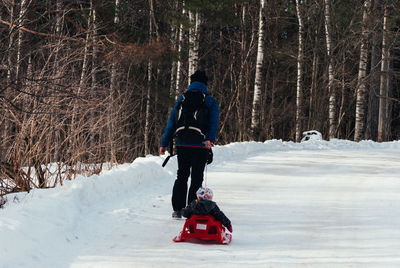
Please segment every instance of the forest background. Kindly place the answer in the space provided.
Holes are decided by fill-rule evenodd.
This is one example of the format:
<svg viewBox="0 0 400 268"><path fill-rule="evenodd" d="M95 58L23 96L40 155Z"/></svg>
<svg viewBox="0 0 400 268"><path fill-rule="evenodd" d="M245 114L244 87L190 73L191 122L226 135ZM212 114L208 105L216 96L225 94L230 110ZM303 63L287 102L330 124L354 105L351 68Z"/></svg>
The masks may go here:
<svg viewBox="0 0 400 268"><path fill-rule="evenodd" d="M299 142L303 131L314 129L323 133L325 139L390 141L400 139L400 3L396 0L285 0L184 0L0 0L0 199L8 193L55 186L82 173L88 175L101 172L103 167L133 161L136 157L157 153L168 115L175 101L186 90L189 76L197 69L205 70L209 77L208 90L218 100L220 107L220 123L216 144L224 144L236 141L279 139Z"/></svg>

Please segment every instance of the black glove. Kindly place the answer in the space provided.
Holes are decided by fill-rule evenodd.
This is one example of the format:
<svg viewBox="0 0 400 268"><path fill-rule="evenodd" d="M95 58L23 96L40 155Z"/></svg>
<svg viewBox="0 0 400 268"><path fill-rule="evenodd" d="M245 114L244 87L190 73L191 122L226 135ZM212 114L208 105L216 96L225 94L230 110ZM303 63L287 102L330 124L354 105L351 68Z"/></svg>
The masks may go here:
<svg viewBox="0 0 400 268"><path fill-rule="evenodd" d="M207 154L207 164L211 164L213 161L213 153L211 148L209 148Z"/></svg>

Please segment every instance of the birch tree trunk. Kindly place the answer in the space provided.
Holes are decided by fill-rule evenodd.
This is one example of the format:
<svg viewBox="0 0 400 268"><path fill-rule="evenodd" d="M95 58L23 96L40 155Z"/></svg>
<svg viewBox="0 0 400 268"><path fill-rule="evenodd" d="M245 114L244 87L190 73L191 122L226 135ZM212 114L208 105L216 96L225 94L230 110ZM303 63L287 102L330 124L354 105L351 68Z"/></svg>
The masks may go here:
<svg viewBox="0 0 400 268"><path fill-rule="evenodd" d="M238 122L238 140L243 141L246 139L245 136L247 133L246 121L247 115L245 107L246 107L247 101L245 97L246 93L248 90L248 75L245 74L248 63L248 59L252 50L251 48L255 38L255 31L250 31L251 35L250 42L247 46L247 37L246 20L248 13L248 4L243 4L241 11L241 62L239 75L238 80L237 94L236 101L236 106Z"/></svg>
<svg viewBox="0 0 400 268"><path fill-rule="evenodd" d="M56 10L57 8L56 17L55 34L56 36L54 52L54 66L53 64L54 71L53 75L55 76L55 88L62 84L61 79L61 73L59 61L59 56L61 49L62 42L61 40L62 26L62 22L63 14L61 13L63 9L61 0L56 0ZM60 115L56 113L54 120L53 128L54 138L54 155L53 157L55 161L58 161L61 157L60 153L60 149L62 141L61 133L62 133L60 124L62 120Z"/></svg>
<svg viewBox="0 0 400 268"><path fill-rule="evenodd" d="M11 83L12 75L12 71L14 66L13 59L15 57L13 51L15 34L14 30L15 26L14 15L14 7L15 3L14 0L13 0L9 2L10 8L9 6L10 14L10 22L11 24L9 30L9 39L7 53L8 51L7 60L7 65L8 63L7 70L7 83L9 84Z"/></svg>
<svg viewBox="0 0 400 268"><path fill-rule="evenodd" d="M170 74L171 72L170 81L170 89L169 93L170 97L175 97L176 80L177 62L178 61L174 60L173 61L171 65L171 69ZM170 42L172 49L172 51L177 51L177 45L179 33L179 27L174 26L176 25L171 25L171 33ZM175 0L175 10L178 11L179 9L179 1Z"/></svg>
<svg viewBox="0 0 400 268"><path fill-rule="evenodd" d="M191 26L189 30L189 56L188 63L189 63L188 70L188 76L192 75L198 68L199 54L199 39L201 20L199 12L196 10L194 14L192 10L188 12L189 16L189 20L192 25ZM190 84L190 79L188 79L188 83Z"/></svg>
<svg viewBox="0 0 400 268"><path fill-rule="evenodd" d="M303 48L303 39L304 29L302 16L300 6L300 1L296 0L296 12L298 20L298 24L299 29L298 36L298 45L297 68L297 85L296 108L296 134L295 138L296 142L300 141L302 134L303 107L303 87L302 83L303 71L303 61L304 57Z"/></svg>
<svg viewBox="0 0 400 268"><path fill-rule="evenodd" d="M57 0L56 3L56 10L57 8L56 17L56 23L55 27L56 31L55 30L56 36L55 44L54 63L54 71L57 79L57 83L59 83L58 79L59 79L60 74L59 65L59 53L61 49L61 37L62 23L62 19L63 15L59 14L62 12L62 4L61 0Z"/></svg>
<svg viewBox="0 0 400 268"><path fill-rule="evenodd" d="M311 80L309 103L308 102L309 111L309 115L307 127L309 129L314 129L315 120L316 116L315 117L316 108L315 110L316 93L319 65L319 57L317 52L315 48L313 51L312 69ZM318 33L319 33L318 29L316 29L315 34L315 42L314 40L315 47L317 47L319 38L318 37Z"/></svg>
<svg viewBox="0 0 400 268"><path fill-rule="evenodd" d="M91 98L95 100L97 88L97 77L96 72L97 74L98 50L97 44L98 40L97 33L98 35L97 20L97 16L96 11L93 5L93 0L90 1L91 17L91 35L92 35L91 39L92 43L91 56ZM96 133L95 130L95 125L94 121L95 115L95 111L91 111L91 123L90 144L90 148L94 148L96 143L95 138Z"/></svg>
<svg viewBox="0 0 400 268"><path fill-rule="evenodd" d="M178 58L176 70L176 78L175 97L175 101L177 101L178 97L180 94L180 89L181 83L180 85L181 80L182 64L182 60L181 56L183 43L183 34L184 36L183 29L183 24L181 23L179 27L178 46ZM185 15L185 3L183 0L182 9L182 14Z"/></svg>
<svg viewBox="0 0 400 268"><path fill-rule="evenodd" d="M330 8L330 0L324 0L325 10L325 32L326 44L328 60L328 83L329 105L329 131L328 136L330 140L335 137L336 130L337 126L336 115L337 114L336 109L336 91L334 87L333 61L332 51L331 32L331 22L330 15L331 17Z"/></svg>
<svg viewBox="0 0 400 268"><path fill-rule="evenodd" d="M114 96L116 91L117 85L117 62L114 60L112 63L111 68L110 87L110 91L109 93L110 99L108 117L108 131L110 151L110 162L115 164L116 160L116 153L114 133L115 133L115 124L114 120L115 114L114 106L115 104L115 100ZM119 0L115 0L114 24L117 25L119 24Z"/></svg>
<svg viewBox="0 0 400 268"><path fill-rule="evenodd" d="M117 62L114 60L112 63L111 69L110 88L111 100L113 100L113 93L114 93L116 89L117 75ZM119 24L119 0L115 0L115 7L114 20L114 24L117 25Z"/></svg>
<svg viewBox="0 0 400 268"><path fill-rule="evenodd" d="M190 84L190 75L193 74L193 63L195 55L194 54L194 48L195 36L194 32L195 32L193 24L195 24L195 16L192 11L189 10L188 13L189 20L190 24L188 40L189 42L188 61L188 84Z"/></svg>
<svg viewBox="0 0 400 268"><path fill-rule="evenodd" d="M144 144L145 148L144 150L146 155L150 153L149 143L150 127L150 98L151 94L152 74L152 61L153 60L149 59L147 69L147 75L148 81L147 81L146 104L145 122L144 135ZM149 20L149 40L150 44L152 42L153 34L153 19L154 13L153 0L149 0L150 13Z"/></svg>
<svg viewBox="0 0 400 268"><path fill-rule="evenodd" d="M383 26L382 45L382 61L381 66L380 85L379 96L380 94L379 103L378 130L377 141L381 142L386 141L388 137L387 128L388 95L389 87L388 89L389 83L389 51L387 42L388 28L388 7L385 3L384 12Z"/></svg>
<svg viewBox="0 0 400 268"><path fill-rule="evenodd" d="M260 125L261 107L260 108L261 96L262 73L264 54L264 46L265 10L265 0L260 0L259 20L258 41L257 56L256 67L255 80L253 100L252 106L251 123L251 128L253 139L257 139L257 132L259 132Z"/></svg>
<svg viewBox="0 0 400 268"><path fill-rule="evenodd" d="M10 14L10 18L9 18L11 25L9 26L8 37L9 40L7 46L7 67L6 65L7 72L5 89L0 90L0 97L7 96L8 91L6 87L12 83L12 76L13 70L12 72L14 66L13 59L15 57L13 48L14 46L15 31L14 20L15 20L14 15L14 5L15 5L14 1L10 1L8 9ZM11 122L6 114L8 113L4 110L0 115L0 161L4 162L7 157L7 148L9 147L11 134L11 128L12 130Z"/></svg>
<svg viewBox="0 0 400 268"><path fill-rule="evenodd" d="M91 0L91 5L92 17L91 15L92 23L92 63L91 61L92 67L91 84L92 88L92 92L94 92L94 90L97 85L97 74L96 76L97 68L98 49L97 45L98 41L98 39L97 16L96 11L93 5L93 0Z"/></svg>
<svg viewBox="0 0 400 268"><path fill-rule="evenodd" d="M366 105L367 101L367 90L366 83L365 79L367 74L368 52L368 38L369 34L368 23L370 12L371 0L365 0L364 4L362 29L362 33L360 53L359 67L357 85L357 91L355 119L354 141L359 141L363 138L366 115L365 110Z"/></svg>
<svg viewBox="0 0 400 268"><path fill-rule="evenodd" d="M150 152L149 140L150 130L150 121L151 117L150 112L150 100L151 94L152 74L152 62L150 59L148 62L147 69L147 73L148 79L147 83L146 102L145 122L144 135L144 144L145 148L144 149L145 155L149 154Z"/></svg>
<svg viewBox="0 0 400 268"><path fill-rule="evenodd" d="M77 94L78 98L80 94L85 85L86 81L86 77L88 69L89 57L89 50L91 33L91 29L93 29L92 20L93 14L93 10L94 9L90 8L89 16L87 20L87 30L88 28L86 35L84 51L83 56L81 72Z"/></svg>
<svg viewBox="0 0 400 268"><path fill-rule="evenodd" d="M21 63L21 59L23 36L23 32L20 28L18 31L17 48L17 54L16 65L15 78L17 82L19 80ZM25 19L25 15L28 9L27 0L22 0L20 6L20 10L17 23L19 26L23 26L24 24Z"/></svg>

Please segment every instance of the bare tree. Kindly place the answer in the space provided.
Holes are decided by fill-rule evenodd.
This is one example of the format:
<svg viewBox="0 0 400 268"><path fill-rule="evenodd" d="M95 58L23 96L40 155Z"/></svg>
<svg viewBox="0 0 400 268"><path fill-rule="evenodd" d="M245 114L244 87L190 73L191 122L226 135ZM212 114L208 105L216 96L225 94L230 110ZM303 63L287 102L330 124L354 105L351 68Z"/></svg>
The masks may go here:
<svg viewBox="0 0 400 268"><path fill-rule="evenodd" d="M240 16L241 20L240 50L240 67L238 81L236 101L236 106L238 122L238 139L242 141L248 137L249 133L247 132L248 124L247 125L248 119L247 106L248 102L247 99L247 95L249 84L248 66L250 65L249 61L250 61L251 54L255 46L256 32L252 28L248 39L247 24L249 13L249 8L250 8L248 4L243 4L241 10ZM269 124L272 124L272 119Z"/></svg>
<svg viewBox="0 0 400 268"><path fill-rule="evenodd" d="M172 98L176 96L175 91L177 80L176 81L177 69L177 63L178 61L174 59L172 62L171 66L170 77L170 87L169 96ZM174 24L171 25L170 45L172 49L174 52L178 51L178 46L179 30L181 28ZM179 8L179 2L180 1L176 0L174 2L174 7L176 12L178 12Z"/></svg>
<svg viewBox="0 0 400 268"><path fill-rule="evenodd" d="M265 23L265 0L260 0L259 18L258 41L257 57L256 68L255 80L254 85L254 91L252 107L251 120L251 127L253 134L253 138L255 138L257 130L258 132L260 127L261 106L260 108L261 96L262 72L264 57L264 45Z"/></svg>
<svg viewBox="0 0 400 268"><path fill-rule="evenodd" d="M367 93L366 78L367 74L368 54L368 47L369 27L368 23L369 21L371 4L371 0L365 0L364 4L362 30L362 34L360 52L359 68L358 75L356 91L357 97L356 104L354 138L355 141L359 141L363 138L366 115L365 113L365 109L367 102Z"/></svg>
<svg viewBox="0 0 400 268"><path fill-rule="evenodd" d="M146 107L145 120L144 137L145 155L149 154L150 152L149 144L150 126L151 115L150 112L150 99L151 95L152 79L152 72L153 64L151 59L148 60L147 71L147 81L148 81L146 97ZM153 23L154 13L153 0L149 0L149 9L150 13L149 20L149 42L152 42L153 36Z"/></svg>
<svg viewBox="0 0 400 268"><path fill-rule="evenodd" d="M90 1L61 1L1 0L0 12L0 194L58 185L78 174L97 174L107 162L111 165L131 161L158 148L159 140L171 103L167 98L179 96L189 75L201 64L210 76L209 90L221 105L221 120L217 142L221 144L252 139L299 139L303 126L302 117L308 115L308 126L319 130L330 137L349 138L353 136L356 102L356 93L349 90L357 86L358 94L364 89L380 99L381 141L398 138L400 131L400 109L398 24L396 20L399 12L395 1L382 1L391 12L383 16L383 10L378 10L377 20L360 20L359 6L350 1L270 1L254 1L232 0L199 1L195 0L156 1L152 0L131 2L118 0ZM364 106L364 116L358 107L358 119L366 120L367 108L370 116L378 117L364 98L356 103ZM365 66L365 55L370 53L368 41L373 41L376 51ZM366 34L374 29L376 36L369 40ZM375 89L370 82L374 78L378 82ZM302 103L306 98L310 101L308 107ZM385 17L382 28L380 20Z"/></svg>
<svg viewBox="0 0 400 268"><path fill-rule="evenodd" d="M383 27L382 42L382 54L381 73L380 78L379 105L378 128L378 133L377 140L380 142L387 141L388 137L388 121L387 123L388 117L388 109L389 75L389 61L390 63L387 35L388 37L388 6L389 5L385 4L384 9Z"/></svg>
<svg viewBox="0 0 400 268"><path fill-rule="evenodd" d="M16 81L18 81L20 73L22 55L22 51L23 35L24 32L20 29L18 31L17 46L17 50L16 69L15 73ZM17 23L20 27L24 25L25 18L28 8L29 4L27 1L29 0L22 0L20 6L20 10L18 18Z"/></svg>
<svg viewBox="0 0 400 268"><path fill-rule="evenodd" d="M336 91L334 87L333 59L332 51L331 30L331 21L330 0L324 0L325 12L325 32L326 44L328 60L328 83L329 105L329 133L328 135L330 139L335 137L337 125L336 116L337 112L336 111Z"/></svg>
<svg viewBox="0 0 400 268"><path fill-rule="evenodd" d="M365 139L377 140L378 126L379 104L379 100L378 96L379 92L379 81L380 73L379 75L381 60L381 37L379 31L376 30L382 26L380 26L383 15L381 13L381 5L380 0L375 0L372 4L372 12L371 10L372 18L371 17L372 22L371 47L370 73L369 86L368 113L366 126Z"/></svg>
<svg viewBox="0 0 400 268"><path fill-rule="evenodd" d="M6 53L6 65L1 69L6 69L7 72L5 81L3 81L3 87L0 91L0 95L1 107L3 111L7 108L6 100L9 90L11 84L13 63L12 59L14 58L13 51L12 49L14 45L15 32L14 19L14 1L8 1L5 6L9 11L9 21L11 22L8 28L7 35L9 36L8 43L4 44L7 48ZM0 115L0 161L5 161L6 157L7 148L9 145L9 139L10 135L11 123L8 117L8 113L2 112Z"/></svg>
<svg viewBox="0 0 400 268"><path fill-rule="evenodd" d="M303 77L303 64L304 58L303 45L303 41L304 27L303 20L301 12L301 8L300 1L296 0L296 13L298 21L298 44L297 67L297 85L296 108L296 134L295 139L298 143L302 136L302 131L303 109L303 85L302 81Z"/></svg>
<svg viewBox="0 0 400 268"><path fill-rule="evenodd" d="M115 142L115 138L114 137L116 129L115 120L114 121L115 110L113 106L115 102L115 98L114 97L116 93L117 89L117 82L118 78L117 76L118 72L118 68L117 64L116 59L114 59L111 65L110 88L110 104L108 116L108 124L110 151L110 156L111 162L115 162L116 160L116 150L114 142ZM119 8L120 2L119 0L115 0L115 6L114 19L113 21L115 25L118 25L120 20L119 15Z"/></svg>
<svg viewBox="0 0 400 268"><path fill-rule="evenodd" d="M15 1L11 0L8 4L8 7L10 15L9 36L7 60L7 65L8 63L7 70L7 83L10 83L12 78L12 71L14 66L13 59L14 58L13 51L15 35L16 31L15 30L16 28L14 14Z"/></svg>

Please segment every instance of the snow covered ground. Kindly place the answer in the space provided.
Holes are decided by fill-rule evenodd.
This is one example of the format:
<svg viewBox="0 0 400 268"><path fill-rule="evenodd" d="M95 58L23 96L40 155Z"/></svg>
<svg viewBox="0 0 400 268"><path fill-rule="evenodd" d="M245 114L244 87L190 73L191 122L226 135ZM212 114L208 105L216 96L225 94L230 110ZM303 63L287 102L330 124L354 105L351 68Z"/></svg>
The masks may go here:
<svg viewBox="0 0 400 268"><path fill-rule="evenodd" d="M172 158L165 169L160 166L165 157L149 156L104 172L100 175L66 182L63 187L44 190L34 190L27 194L14 195L4 209L0 210L0 268L29 267L198 267L329 267L400 267L400 142L378 143L366 141L358 143L341 140L296 143L273 140L262 143L252 142L232 144L214 147L214 162L207 169L207 185L214 190L214 200L231 220L233 228L233 240L229 246L206 243L174 243L171 239L181 231L184 221L171 219L171 192L176 172L176 157Z"/></svg>

